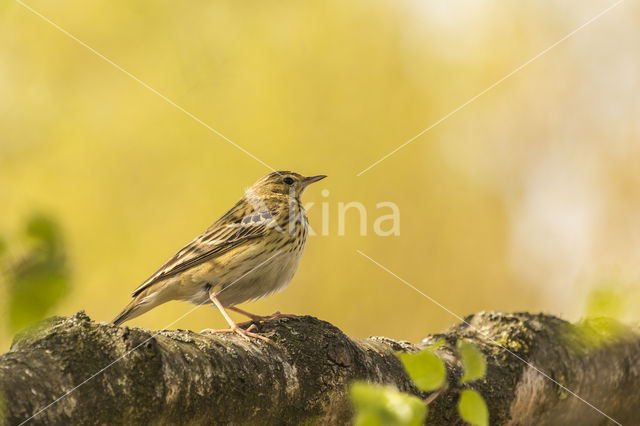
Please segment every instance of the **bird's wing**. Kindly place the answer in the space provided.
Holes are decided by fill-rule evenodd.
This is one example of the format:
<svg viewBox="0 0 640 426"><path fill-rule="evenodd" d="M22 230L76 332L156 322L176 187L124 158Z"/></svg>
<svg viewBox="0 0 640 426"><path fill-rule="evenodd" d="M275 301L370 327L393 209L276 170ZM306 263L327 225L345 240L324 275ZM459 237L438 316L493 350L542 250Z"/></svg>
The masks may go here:
<svg viewBox="0 0 640 426"><path fill-rule="evenodd" d="M272 228L277 226L276 222L269 210L261 209L262 211L250 210L244 215L240 214L241 210L237 204L204 232L184 247L136 289L132 294L135 297L151 285L161 280L178 274L204 262L214 258L249 240L263 236Z"/></svg>

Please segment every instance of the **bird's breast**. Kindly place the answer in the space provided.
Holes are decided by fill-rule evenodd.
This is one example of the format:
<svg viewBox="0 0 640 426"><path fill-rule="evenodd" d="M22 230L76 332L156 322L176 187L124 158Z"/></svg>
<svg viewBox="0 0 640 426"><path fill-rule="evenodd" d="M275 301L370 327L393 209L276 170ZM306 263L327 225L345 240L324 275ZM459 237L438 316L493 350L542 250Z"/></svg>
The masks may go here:
<svg viewBox="0 0 640 426"><path fill-rule="evenodd" d="M297 229L292 235L275 231L278 235L272 235L243 249L229 254L228 260L221 269L214 288L220 301L226 306L231 306L270 295L284 289L292 279L297 269L302 256L306 238L306 233L302 232L298 238Z"/></svg>

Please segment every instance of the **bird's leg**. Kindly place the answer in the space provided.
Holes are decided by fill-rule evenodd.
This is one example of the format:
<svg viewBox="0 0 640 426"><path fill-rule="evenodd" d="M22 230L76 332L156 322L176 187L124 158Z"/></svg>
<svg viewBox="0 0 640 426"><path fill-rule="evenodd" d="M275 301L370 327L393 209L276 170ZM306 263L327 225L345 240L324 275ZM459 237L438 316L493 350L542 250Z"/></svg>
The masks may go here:
<svg viewBox="0 0 640 426"><path fill-rule="evenodd" d="M269 343L274 343L269 339L259 334L251 332L250 330L255 329L255 325L246 329L246 330L239 327L233 320L226 311L222 304L214 294L210 292L209 295L212 301L220 311L229 325L229 329L214 330L216 329L206 329L201 331L201 333L205 332L214 333L236 333L240 335L244 338L249 341L251 337L258 338Z"/></svg>
<svg viewBox="0 0 640 426"><path fill-rule="evenodd" d="M242 309L233 306L228 308L229 309L246 316L250 318L252 322L268 321L277 319L282 318L295 318L298 316L291 314L283 314L277 311L273 314L268 316L264 316L253 314ZM241 325L248 323L246 321L245 323L241 323Z"/></svg>

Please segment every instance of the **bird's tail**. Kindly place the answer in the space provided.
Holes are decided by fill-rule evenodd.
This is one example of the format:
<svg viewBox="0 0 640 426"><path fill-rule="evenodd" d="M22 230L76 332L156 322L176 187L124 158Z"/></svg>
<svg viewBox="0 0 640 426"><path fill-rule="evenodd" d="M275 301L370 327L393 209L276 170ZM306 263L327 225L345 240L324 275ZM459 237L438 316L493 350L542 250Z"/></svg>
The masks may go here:
<svg viewBox="0 0 640 426"><path fill-rule="evenodd" d="M136 297L112 320L112 323L117 326L146 312L158 305L160 303L153 303L153 299L146 297L142 298Z"/></svg>
<svg viewBox="0 0 640 426"><path fill-rule="evenodd" d="M121 324L130 318L131 315L134 307L130 305L134 302L132 302L125 307L112 321L113 324L117 326Z"/></svg>

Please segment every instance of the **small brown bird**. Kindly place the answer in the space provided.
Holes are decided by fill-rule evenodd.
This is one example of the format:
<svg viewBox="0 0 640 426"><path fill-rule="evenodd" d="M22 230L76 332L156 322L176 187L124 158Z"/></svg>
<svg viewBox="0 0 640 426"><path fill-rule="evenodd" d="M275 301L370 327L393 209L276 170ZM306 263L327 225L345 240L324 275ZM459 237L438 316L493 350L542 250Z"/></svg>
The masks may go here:
<svg viewBox="0 0 640 426"><path fill-rule="evenodd" d="M236 307L240 303L264 297L284 289L297 271L308 233L308 220L300 199L307 186L326 177L322 175L307 177L288 171L278 171L270 174L257 181L230 210L215 222L204 232L183 248L133 292L133 299L113 321L116 326L142 314L153 308L171 300L187 301L197 305L212 303L219 309L230 326L226 330L203 330L218 333L237 333L246 338L254 337L269 341L266 337L251 332L255 325L243 329L230 318L225 308L244 314L254 321L268 320L288 316L277 312L269 317L252 314Z"/></svg>

